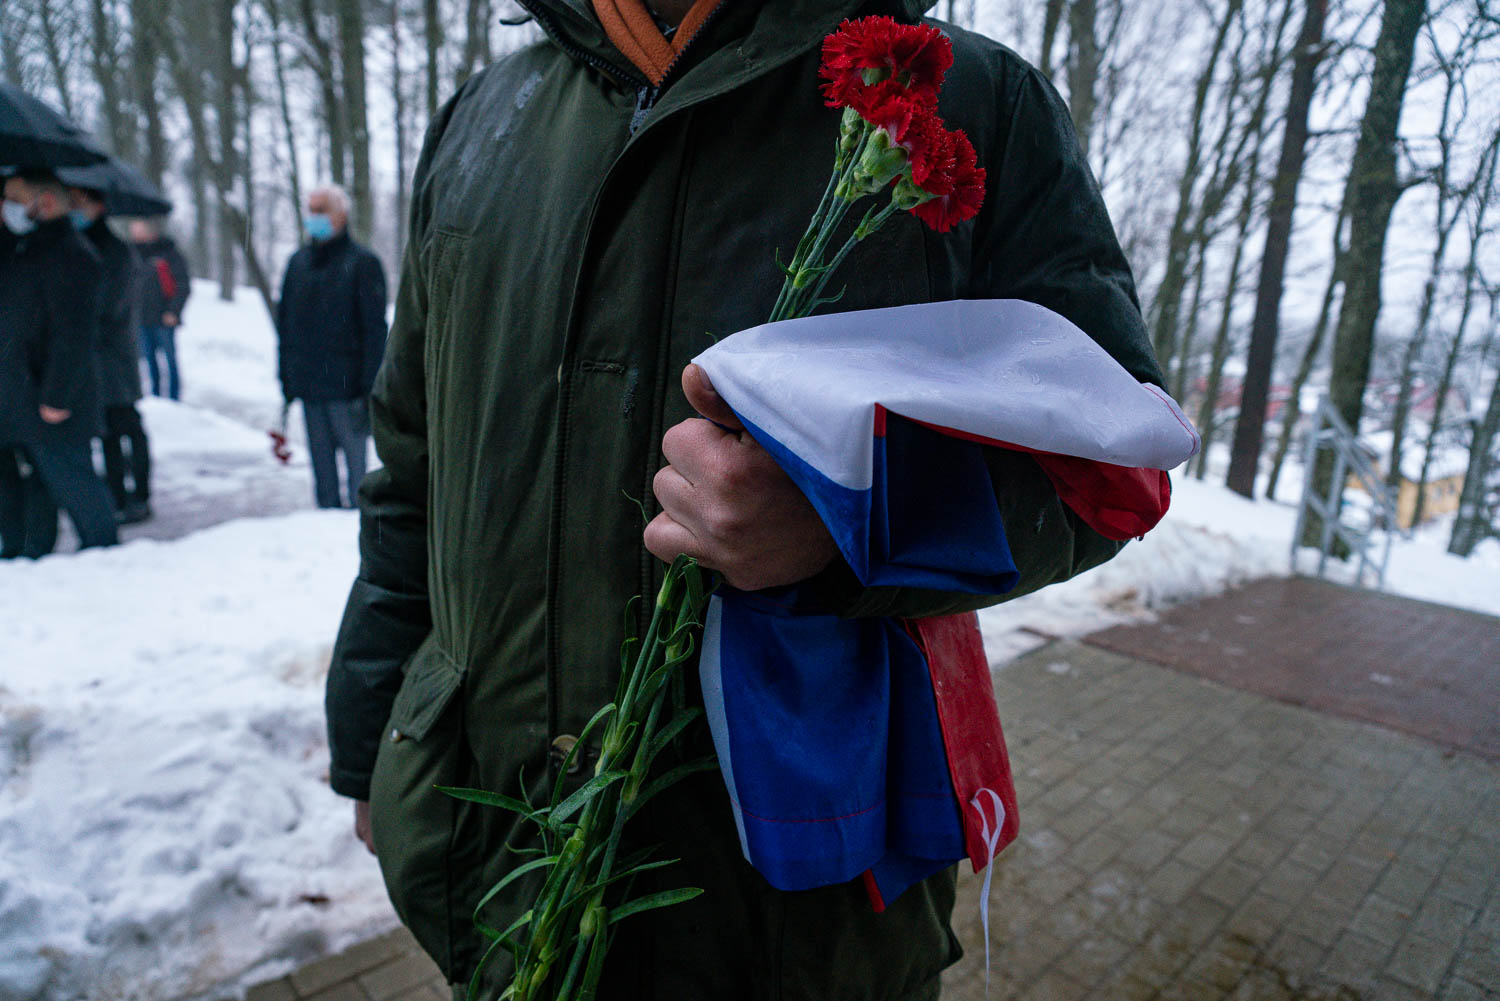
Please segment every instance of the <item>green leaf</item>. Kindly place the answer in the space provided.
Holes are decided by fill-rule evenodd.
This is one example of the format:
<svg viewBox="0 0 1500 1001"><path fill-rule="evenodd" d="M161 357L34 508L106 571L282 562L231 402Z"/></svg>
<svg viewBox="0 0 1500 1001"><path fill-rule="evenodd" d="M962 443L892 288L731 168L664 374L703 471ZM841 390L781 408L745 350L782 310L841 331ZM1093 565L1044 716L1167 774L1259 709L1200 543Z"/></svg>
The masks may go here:
<svg viewBox="0 0 1500 1001"><path fill-rule="evenodd" d="M718 769L718 762L715 757L709 756L679 765L646 784L631 805L629 813L633 815L654 796L694 773Z"/></svg>
<svg viewBox="0 0 1500 1001"><path fill-rule="evenodd" d="M540 823L548 812L548 808L535 809L520 799L485 790L444 786L435 786L437 790L454 798L486 806L497 807L526 817Z"/></svg>
<svg viewBox="0 0 1500 1001"><path fill-rule="evenodd" d="M632 915L677 904L695 898L703 893L703 889L690 887L666 891L631 900L612 909L608 920L612 924Z"/></svg>
<svg viewBox="0 0 1500 1001"><path fill-rule="evenodd" d="M580 809L590 800L609 786L625 777L627 772L619 770L612 770L593 777L552 810L547 822L555 829Z"/></svg>
<svg viewBox="0 0 1500 1001"><path fill-rule="evenodd" d="M566 755L558 771L552 794L552 801L556 802L561 796L564 783L569 769L592 732L599 723L616 711L617 707L616 703L610 702L597 711L578 735L575 742Z"/></svg>
<svg viewBox="0 0 1500 1001"><path fill-rule="evenodd" d="M481 917L482 910L504 889L516 880L527 873L556 863L558 856L552 855L546 857L532 860L515 868L487 891L475 907L473 913L473 921L476 927L490 938L496 938L503 935L486 924Z"/></svg>
<svg viewBox="0 0 1500 1001"><path fill-rule="evenodd" d="M675 712L674 717L654 735L646 752L646 763L652 762L669 743L688 726L703 715L703 711L699 706L680 708Z"/></svg>

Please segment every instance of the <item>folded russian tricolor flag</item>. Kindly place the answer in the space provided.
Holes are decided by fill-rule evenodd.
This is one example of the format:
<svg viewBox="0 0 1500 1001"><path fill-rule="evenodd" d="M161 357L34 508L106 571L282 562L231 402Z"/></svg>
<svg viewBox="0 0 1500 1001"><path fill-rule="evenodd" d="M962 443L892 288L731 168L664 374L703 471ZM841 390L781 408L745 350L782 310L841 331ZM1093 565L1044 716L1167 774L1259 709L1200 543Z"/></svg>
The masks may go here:
<svg viewBox="0 0 1500 1001"><path fill-rule="evenodd" d="M1199 438L1174 401L1155 387L1140 383L1075 325L1041 306L1013 299L934 303L782 321L738 332L694 359L748 430L807 495L862 584L1002 595L1018 582L984 455L987 446L1032 452L1066 504L1087 524L1114 540L1141 535L1163 517L1170 499L1167 472L1197 451ZM730 589L715 595L708 612L700 670L710 723L746 858L778 889L799 890L862 878L878 910L917 881L967 856L978 871L1017 833L1016 799L976 617L841 619L801 608L796 591L748 594Z"/></svg>

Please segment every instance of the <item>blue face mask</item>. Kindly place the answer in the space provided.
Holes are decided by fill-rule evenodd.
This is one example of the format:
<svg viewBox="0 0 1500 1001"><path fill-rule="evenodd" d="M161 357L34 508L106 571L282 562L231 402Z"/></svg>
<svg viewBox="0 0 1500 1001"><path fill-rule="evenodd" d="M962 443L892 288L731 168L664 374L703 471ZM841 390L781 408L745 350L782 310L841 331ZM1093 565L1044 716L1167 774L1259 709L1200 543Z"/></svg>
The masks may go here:
<svg viewBox="0 0 1500 1001"><path fill-rule="evenodd" d="M88 229L93 224L94 220L86 213L80 210L73 210L68 214L74 229L81 232Z"/></svg>
<svg viewBox="0 0 1500 1001"><path fill-rule="evenodd" d="M324 241L335 235L330 217L326 214L315 213L307 216L304 221L304 228L307 235L312 241Z"/></svg>
<svg viewBox="0 0 1500 1001"><path fill-rule="evenodd" d="M7 228L17 235L25 235L36 228L35 222L30 218L26 206L12 200L4 200L0 207L4 222Z"/></svg>

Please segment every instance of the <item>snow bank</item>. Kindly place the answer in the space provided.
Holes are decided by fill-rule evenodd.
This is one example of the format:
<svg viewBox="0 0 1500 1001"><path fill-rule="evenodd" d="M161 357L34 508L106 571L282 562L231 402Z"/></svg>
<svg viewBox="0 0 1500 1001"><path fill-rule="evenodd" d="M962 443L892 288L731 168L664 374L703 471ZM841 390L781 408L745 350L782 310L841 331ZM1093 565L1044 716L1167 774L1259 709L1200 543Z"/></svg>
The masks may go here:
<svg viewBox="0 0 1500 1001"><path fill-rule="evenodd" d="M1218 593L1252 578L1290 573L1290 548L1297 510L1291 505L1267 501L1251 502L1224 487L1177 474L1171 508L1165 520L1142 540L1131 543L1113 560L1082 576L981 612L980 618L990 659L998 665L1042 643L1047 636L1077 636L1120 623L1151 619L1153 610ZM1430 525L1410 539L1393 543L1385 590L1393 593L1500 616L1500 540L1487 540L1467 561L1444 551L1452 519ZM1330 560L1329 579L1351 582L1353 567ZM1307 549L1299 555L1299 568L1312 571L1316 554Z"/></svg>
<svg viewBox="0 0 1500 1001"><path fill-rule="evenodd" d="M0 887L0 997L132 1001L218 996L385 929L394 923L374 861L353 838L350 805L328 791L321 685L344 597L356 569L357 517L351 512L306 512L280 518L236 521L169 543L140 540L115 549L0 566L0 601L7 622L0 641Z"/></svg>

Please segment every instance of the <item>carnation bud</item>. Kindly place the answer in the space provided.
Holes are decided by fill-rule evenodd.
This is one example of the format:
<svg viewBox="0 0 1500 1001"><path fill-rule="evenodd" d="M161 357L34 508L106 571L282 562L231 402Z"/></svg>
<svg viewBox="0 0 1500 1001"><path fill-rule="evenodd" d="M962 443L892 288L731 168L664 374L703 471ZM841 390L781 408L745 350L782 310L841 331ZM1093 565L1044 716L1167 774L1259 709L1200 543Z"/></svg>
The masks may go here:
<svg viewBox="0 0 1500 1001"><path fill-rule="evenodd" d="M894 141L889 132L882 127L874 131L854 172L852 184L856 197L876 193L907 170L909 160L907 151Z"/></svg>
<svg viewBox="0 0 1500 1001"><path fill-rule="evenodd" d="M909 175L900 178L895 185L892 192L892 199L899 210L908 211L936 197L931 193L926 191L914 183Z"/></svg>
<svg viewBox="0 0 1500 1001"><path fill-rule="evenodd" d="M858 146L865 127L864 119L852 108L846 107L843 112L841 122L839 146L839 152L847 154L855 150Z"/></svg>

